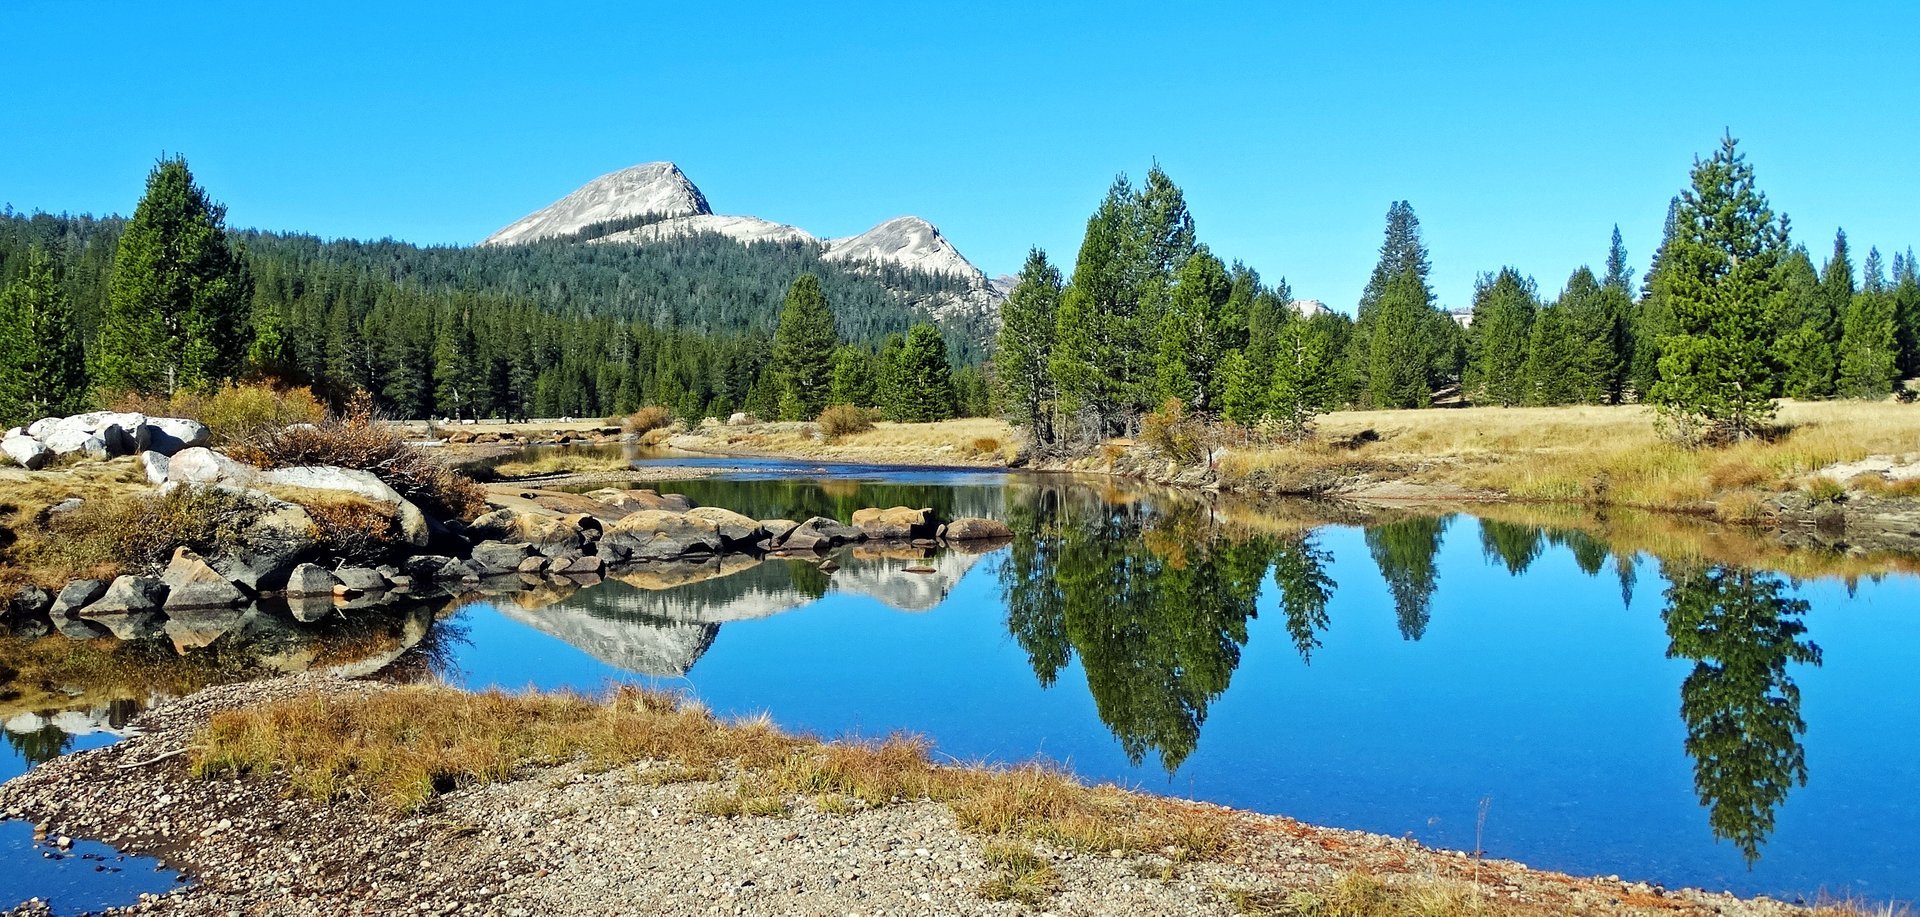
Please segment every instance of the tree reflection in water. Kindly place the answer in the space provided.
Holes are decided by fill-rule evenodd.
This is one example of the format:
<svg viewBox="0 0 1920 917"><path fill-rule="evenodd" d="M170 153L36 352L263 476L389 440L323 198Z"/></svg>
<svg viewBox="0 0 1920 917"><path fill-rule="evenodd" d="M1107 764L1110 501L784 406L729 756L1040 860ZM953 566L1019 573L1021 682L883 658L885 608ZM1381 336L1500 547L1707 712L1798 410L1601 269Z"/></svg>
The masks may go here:
<svg viewBox="0 0 1920 917"><path fill-rule="evenodd" d="M1430 618L1431 599L1438 586L1438 571L1436 559L1449 518L1419 516L1373 526L1366 530L1365 538L1371 553L1392 594L1401 634L1405 640L1418 641L1424 634Z"/></svg>
<svg viewBox="0 0 1920 917"><path fill-rule="evenodd" d="M1800 691L1788 673L1789 662L1818 666L1823 659L1819 647L1803 640L1808 602L1782 594L1787 586L1779 576L1739 568L1669 565L1664 570L1670 582L1663 618L1670 641L1668 657L1688 659L1695 665L1682 683L1680 712L1687 729L1686 752L1694 760L1695 786L1715 836L1737 845L1750 866L1759 858L1759 847L1774 828L1775 812L1794 786L1807 782Z"/></svg>
<svg viewBox="0 0 1920 917"><path fill-rule="evenodd" d="M57 726L49 724L37 729L19 732L0 728L0 734L28 766L35 766L50 761L66 753L73 743L73 737Z"/></svg>

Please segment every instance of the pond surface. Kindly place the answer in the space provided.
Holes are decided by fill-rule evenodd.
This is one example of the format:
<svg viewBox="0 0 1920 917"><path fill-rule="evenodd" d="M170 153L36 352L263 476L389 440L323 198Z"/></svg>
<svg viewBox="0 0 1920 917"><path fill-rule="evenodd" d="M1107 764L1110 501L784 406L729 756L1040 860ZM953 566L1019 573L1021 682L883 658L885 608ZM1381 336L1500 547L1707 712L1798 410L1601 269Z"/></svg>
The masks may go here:
<svg viewBox="0 0 1920 917"><path fill-rule="evenodd" d="M957 761L1054 759L1083 777L1423 841L1565 871L1796 898L1848 893L1875 900L1920 898L1920 705L1913 702L1912 674L1920 660L1920 582L1898 562L1806 553L1672 520L1526 515L1509 507L1486 519L1289 504L1250 505L1069 478L763 462L724 477L642 484L762 518L847 517L860 506L910 505L1008 520L1016 540L980 553L862 545L836 551L833 573L808 560L744 558L643 566L593 585L554 583L468 598L435 614L432 667L466 687L600 688L617 680L685 690L725 715L768 712L784 727L828 737L916 732ZM57 740L29 730L37 756Z"/></svg>

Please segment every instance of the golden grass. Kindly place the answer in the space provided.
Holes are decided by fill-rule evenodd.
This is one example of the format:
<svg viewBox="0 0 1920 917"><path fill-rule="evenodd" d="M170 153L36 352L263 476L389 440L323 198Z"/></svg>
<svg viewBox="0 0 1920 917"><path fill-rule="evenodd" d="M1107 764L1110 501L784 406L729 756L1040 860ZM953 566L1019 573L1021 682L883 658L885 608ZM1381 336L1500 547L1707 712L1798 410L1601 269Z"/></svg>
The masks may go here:
<svg viewBox="0 0 1920 917"><path fill-rule="evenodd" d="M1047 859L1030 845L1009 839L990 839L984 846L983 859L997 874L976 887L976 893L987 900L1016 902L1030 906L1039 906L1060 887L1060 879Z"/></svg>
<svg viewBox="0 0 1920 917"><path fill-rule="evenodd" d="M31 582L54 590L77 578L103 578L164 563L176 546L187 546L208 556L235 542L254 514L254 503L244 497L210 488L181 488L162 494L153 491L131 458L104 462L84 462L58 474L6 470L0 473L0 589L7 593ZM47 509L73 497L82 501L77 509L50 516Z"/></svg>
<svg viewBox="0 0 1920 917"><path fill-rule="evenodd" d="M676 697L625 687L600 700L569 694L469 693L442 686L410 686L352 695L304 697L218 714L195 743L194 773L206 777L282 773L296 792L318 799L363 798L403 811L417 810L452 788L511 779L534 767L578 761L600 770L644 763L638 782L681 782L732 773L735 781L700 796L697 811L716 817L786 814L795 800L820 799L822 812L927 800L946 802L967 830L1003 838L1023 837L1092 852L1156 850L1182 858L1219 856L1226 848L1227 815L1218 809L1128 793L1112 786L1088 787L1059 772L1037 766L1004 769L935 765L921 740L899 737L877 742L824 743L782 734L765 717L728 722Z"/></svg>
<svg viewBox="0 0 1920 917"><path fill-rule="evenodd" d="M494 477L507 480L540 477L563 474L581 474L622 472L632 467L631 461L623 456L564 454L543 455L533 459L501 463L492 468L491 472Z"/></svg>
<svg viewBox="0 0 1920 917"><path fill-rule="evenodd" d="M1355 870L1312 890L1241 888L1222 888L1218 892L1242 913L1249 915L1292 915L1296 917L1478 917L1482 915L1543 915L1562 912L1539 905L1492 899L1477 893L1472 885L1458 881L1419 876L1397 876L1390 880Z"/></svg>
<svg viewBox="0 0 1920 917"><path fill-rule="evenodd" d="M1920 448L1920 409L1891 402L1790 402L1782 402L1777 420L1785 432L1770 442L1752 441L1721 449L1691 449L1661 438L1653 411L1641 406L1582 406L1547 408L1473 408L1445 410L1336 412L1320 419L1321 442L1300 447L1244 450L1222 461L1221 474L1225 481L1264 489L1320 492L1342 477L1403 478L1412 482L1529 500L1571 501L1708 512L1733 492L1792 490L1797 480L1824 467L1877 454L1901 454ZM1344 450L1326 444L1350 439L1371 429L1380 439Z"/></svg>
<svg viewBox="0 0 1920 917"><path fill-rule="evenodd" d="M874 463L1001 465L1012 457L1018 437L1011 426L995 418L965 418L927 423L875 422L871 429L816 441L812 425L789 423L763 424L747 427L705 427L693 434L700 442L688 443L694 449L722 454L767 454L844 461L861 461ZM993 450L981 449L991 439Z"/></svg>

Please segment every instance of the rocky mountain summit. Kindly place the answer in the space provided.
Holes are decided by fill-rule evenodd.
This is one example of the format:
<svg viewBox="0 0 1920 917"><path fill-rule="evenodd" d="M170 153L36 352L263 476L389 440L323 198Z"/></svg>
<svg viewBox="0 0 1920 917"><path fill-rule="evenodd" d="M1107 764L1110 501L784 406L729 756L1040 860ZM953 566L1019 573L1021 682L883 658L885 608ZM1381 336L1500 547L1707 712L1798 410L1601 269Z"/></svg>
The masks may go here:
<svg viewBox="0 0 1920 917"><path fill-rule="evenodd" d="M671 162L656 162L637 165L598 177L550 205L513 222L482 241L481 245L510 245L575 234L598 223L651 216L665 218L712 214L704 194Z"/></svg>
<svg viewBox="0 0 1920 917"><path fill-rule="evenodd" d="M1007 286L996 283L967 259L933 224L915 215L892 218L856 235L828 240L795 226L754 216L715 214L701 191L670 161L635 165L597 178L552 204L509 224L480 243L487 246L520 244L568 236L599 244L645 245L700 234L717 234L745 244L800 244L818 247L823 259L858 269L864 266L899 268L961 280L964 290L921 295L915 303L942 320L961 315L990 316L1005 297Z"/></svg>

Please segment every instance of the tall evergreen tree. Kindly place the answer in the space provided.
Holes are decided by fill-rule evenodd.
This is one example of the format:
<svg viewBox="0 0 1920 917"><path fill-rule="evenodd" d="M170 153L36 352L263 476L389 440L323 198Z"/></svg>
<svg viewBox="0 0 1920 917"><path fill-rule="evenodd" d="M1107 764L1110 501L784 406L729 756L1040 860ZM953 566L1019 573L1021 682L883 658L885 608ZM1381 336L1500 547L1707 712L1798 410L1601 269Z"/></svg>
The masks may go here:
<svg viewBox="0 0 1920 917"><path fill-rule="evenodd" d="M1220 389L1219 362L1225 353L1221 338L1222 314L1232 294L1232 282L1223 263L1203 248L1191 255L1181 268L1160 323L1156 373L1161 399L1174 398L1201 411L1214 409Z"/></svg>
<svg viewBox="0 0 1920 917"><path fill-rule="evenodd" d="M1656 279L1657 292L1665 297L1673 313L1673 331L1660 340L1659 378L1651 398L1689 437L1705 435L1738 439L1753 435L1773 414L1772 320L1767 307L1777 288L1776 266L1787 247L1787 224L1772 212L1735 140L1728 135L1709 161L1697 161L1692 171L1692 188L1682 194L1678 215L1681 232L1669 243Z"/></svg>
<svg viewBox="0 0 1920 917"><path fill-rule="evenodd" d="M1661 353L1661 342L1673 328L1673 313L1663 286L1657 282L1662 273L1665 253L1674 245L1679 231L1680 198L1676 196L1670 200L1663 228L1662 240L1643 279L1641 298L1634 309L1630 326L1631 340L1629 372L1629 383L1638 398L1646 401L1659 378L1658 360Z"/></svg>
<svg viewBox="0 0 1920 917"><path fill-rule="evenodd" d="M836 404L871 406L876 403L876 375L873 356L859 346L843 345L835 350L830 384L829 403Z"/></svg>
<svg viewBox="0 0 1920 917"><path fill-rule="evenodd" d="M922 323L912 327L894 358L895 364L889 377L895 390L888 402L893 406L894 420L906 422L922 422L943 420L953 417L956 407L951 368L944 339L936 326Z"/></svg>
<svg viewBox="0 0 1920 917"><path fill-rule="evenodd" d="M1884 289L1862 291L1854 296L1843 322L1843 331L1839 349L1837 388L1841 394L1851 398L1880 399L1889 395L1899 374L1895 306L1893 299Z"/></svg>
<svg viewBox="0 0 1920 917"><path fill-rule="evenodd" d="M1632 305L1625 287L1617 283L1597 281L1589 269L1581 267L1572 274L1558 301L1573 352L1569 374L1573 401L1585 403L1615 403L1622 397L1628 361L1627 316Z"/></svg>
<svg viewBox="0 0 1920 917"><path fill-rule="evenodd" d="M50 255L37 245L27 252L23 271L0 290L0 426L24 424L45 416L64 416L79 410L86 396L86 379L83 353L68 298L58 282Z"/></svg>
<svg viewBox="0 0 1920 917"><path fill-rule="evenodd" d="M839 342L835 320L817 276L803 273L794 280L787 294L773 342L772 367L779 389L779 411L784 420L811 419L826 407L831 386L835 348Z"/></svg>
<svg viewBox="0 0 1920 917"><path fill-rule="evenodd" d="M1147 361L1141 359L1136 275L1140 274L1131 251L1138 241L1138 203L1131 185L1123 174L1117 177L1094 214L1089 218L1070 283L1064 293L1056 319L1055 347L1049 358L1063 410L1066 414L1086 413L1094 435L1102 437L1126 427L1125 414L1137 400L1138 375Z"/></svg>
<svg viewBox="0 0 1920 917"><path fill-rule="evenodd" d="M1903 257L1896 256L1893 296L1895 307L1898 340L1901 354L1900 367L1902 377L1920 376L1920 264L1916 264L1912 250L1908 250Z"/></svg>
<svg viewBox="0 0 1920 917"><path fill-rule="evenodd" d="M1541 406L1564 405L1580 400L1581 388L1579 373L1580 350L1567 318L1565 307L1555 302L1540 309L1530 330L1523 374L1526 403Z"/></svg>
<svg viewBox="0 0 1920 917"><path fill-rule="evenodd" d="M1064 286L1060 272L1049 261L1044 250L1031 248L1016 284L1001 308L1001 327L994 352L994 377L999 387L1000 401L1016 425L1026 428L1039 449L1046 450L1055 439L1052 421L1055 393L1051 365L1056 327Z"/></svg>
<svg viewBox="0 0 1920 917"><path fill-rule="evenodd" d="M146 190L119 242L95 363L96 380L105 389L153 392L203 387L238 376L249 351L252 284L243 259L229 242L224 226L225 206L213 202L195 182L183 158L162 159L148 176Z"/></svg>
<svg viewBox="0 0 1920 917"><path fill-rule="evenodd" d="M1364 404L1371 401L1376 389L1371 377L1375 361L1374 339L1376 314L1387 297L1390 287L1405 274L1417 275L1423 287L1430 268L1427 251L1421 239L1419 221L1409 203L1403 200L1391 203L1386 218L1386 227L1378 261L1358 303L1354 328L1348 344L1348 364L1345 374L1353 387L1351 399ZM1405 346L1388 344L1384 350L1390 353ZM1417 322L1401 322L1409 327L1418 327ZM1430 305L1430 291L1425 298Z"/></svg>
<svg viewBox="0 0 1920 917"><path fill-rule="evenodd" d="M1492 275L1482 275L1476 286L1473 304L1473 318L1468 329L1469 363L1466 387L1475 392L1483 392L1487 403L1512 406L1527 400L1528 378L1525 373L1531 329L1539 305L1534 282L1509 266Z"/></svg>
<svg viewBox="0 0 1920 917"><path fill-rule="evenodd" d="M1313 418L1330 407L1335 398L1333 366L1336 352L1331 323L1316 320L1287 323L1280 331L1270 372L1265 414L1277 427L1276 433L1285 439L1300 439L1308 435Z"/></svg>
<svg viewBox="0 0 1920 917"><path fill-rule="evenodd" d="M1604 286L1630 296L1633 272L1628 263L1627 253L1618 224L1613 227L1606 265L1606 274L1602 282Z"/></svg>
<svg viewBox="0 0 1920 917"><path fill-rule="evenodd" d="M1837 371L1837 323L1832 312L1830 291L1816 272L1804 249L1796 247L1780 260L1776 292L1771 307L1777 329L1773 357L1778 370L1779 393L1791 398L1808 399L1829 397L1834 393ZM1829 262L1829 277L1838 276L1832 265L1845 259L1843 236L1835 260ZM1850 270L1846 286L1851 287Z"/></svg>

